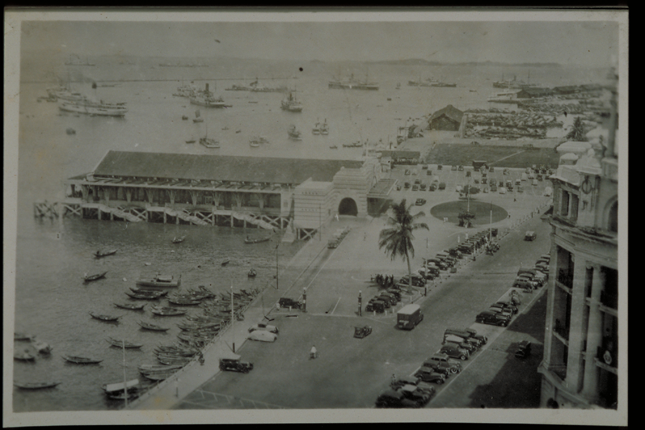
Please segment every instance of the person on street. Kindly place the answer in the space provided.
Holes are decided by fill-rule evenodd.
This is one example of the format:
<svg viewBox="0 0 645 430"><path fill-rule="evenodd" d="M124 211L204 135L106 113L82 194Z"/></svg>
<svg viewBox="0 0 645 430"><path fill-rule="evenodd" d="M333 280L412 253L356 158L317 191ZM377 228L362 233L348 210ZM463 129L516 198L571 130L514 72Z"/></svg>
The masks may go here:
<svg viewBox="0 0 645 430"><path fill-rule="evenodd" d="M311 347L310 354L310 359L314 359L317 358L317 350L315 346L315 345Z"/></svg>

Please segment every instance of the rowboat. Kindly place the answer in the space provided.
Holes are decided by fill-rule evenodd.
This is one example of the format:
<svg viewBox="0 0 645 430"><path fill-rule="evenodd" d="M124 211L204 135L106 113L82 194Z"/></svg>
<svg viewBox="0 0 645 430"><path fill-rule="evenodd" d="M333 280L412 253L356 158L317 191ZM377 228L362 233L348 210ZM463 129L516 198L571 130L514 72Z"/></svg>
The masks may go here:
<svg viewBox="0 0 645 430"><path fill-rule="evenodd" d="M167 365L177 365L179 364L183 366L184 365L189 363L190 362L190 358L185 357L177 358L171 358L157 357L157 360L161 363Z"/></svg>
<svg viewBox="0 0 645 430"><path fill-rule="evenodd" d="M143 321L139 321L139 325L144 329L150 330L153 331L166 331L170 329L166 328L158 326L158 325Z"/></svg>
<svg viewBox="0 0 645 430"><path fill-rule="evenodd" d="M15 386L21 389L27 389L29 390L40 389L56 387L58 385L62 383L60 382L55 382L51 381L53 382L44 382L22 383L14 383Z"/></svg>
<svg viewBox="0 0 645 430"><path fill-rule="evenodd" d="M149 279L141 279L136 282L137 286L160 287L179 287L181 280L181 275L175 279L174 276L168 275L164 275L156 274L153 278Z"/></svg>
<svg viewBox="0 0 645 430"><path fill-rule="evenodd" d="M105 257L106 256L113 255L118 251L115 249L111 249L113 250L103 251L99 250L94 253L94 256L97 258Z"/></svg>
<svg viewBox="0 0 645 430"><path fill-rule="evenodd" d="M155 381L160 381L164 380L173 375L176 371L177 370L173 371L162 372L148 373L142 373L145 378Z"/></svg>
<svg viewBox="0 0 645 430"><path fill-rule="evenodd" d="M243 241L247 244L252 244L264 242L270 240L270 237L267 237L255 239L251 239L248 237Z"/></svg>
<svg viewBox="0 0 645 430"><path fill-rule="evenodd" d="M187 236L183 236L179 237L176 237L172 239L172 243L180 243L184 241L186 237Z"/></svg>
<svg viewBox="0 0 645 430"><path fill-rule="evenodd" d="M104 315L100 314L96 314L92 312L89 312L92 318L106 322L111 322L118 321L118 320L121 316Z"/></svg>
<svg viewBox="0 0 645 430"><path fill-rule="evenodd" d="M135 299L146 300L156 300L158 299L163 295L159 294L146 294L136 293L128 291L124 292L130 297Z"/></svg>
<svg viewBox="0 0 645 430"><path fill-rule="evenodd" d="M122 391L117 393L107 393L108 398L112 399L113 400L123 400L125 401L127 396L127 400L132 400L136 399L139 395L138 389L129 389L127 393L126 395L126 393Z"/></svg>
<svg viewBox="0 0 645 430"><path fill-rule="evenodd" d="M173 297L169 297L167 301L171 304L182 306L195 306L200 304L202 302L199 300L189 299Z"/></svg>
<svg viewBox="0 0 645 430"><path fill-rule="evenodd" d="M127 341L120 340L109 337L106 340L112 345L117 347L126 348L140 348L144 345L140 344L137 344Z"/></svg>
<svg viewBox="0 0 645 430"><path fill-rule="evenodd" d="M226 259L224 260L223 260L221 264L222 266L226 266L230 261L230 259Z"/></svg>
<svg viewBox="0 0 645 430"><path fill-rule="evenodd" d="M85 283L95 281L99 279L105 278L106 272L108 271L100 273L91 275L85 275L83 278Z"/></svg>
<svg viewBox="0 0 645 430"><path fill-rule="evenodd" d="M141 304L128 304L114 303L114 305L118 308L132 310L143 310L146 304L145 303Z"/></svg>
<svg viewBox="0 0 645 430"><path fill-rule="evenodd" d="M257 273L254 269L251 269L247 274L247 275L249 278L253 278L256 277Z"/></svg>
<svg viewBox="0 0 645 430"><path fill-rule="evenodd" d="M14 355L14 359L21 361L33 361L36 359L36 355L29 351L30 350L26 350L22 352L15 352Z"/></svg>
<svg viewBox="0 0 645 430"><path fill-rule="evenodd" d="M153 307L151 310L152 313L156 315L165 316L176 316L185 315L186 313L187 312L176 308L168 307Z"/></svg>
<svg viewBox="0 0 645 430"><path fill-rule="evenodd" d="M33 335L28 334L19 332L15 332L14 335L14 341L31 341L33 337Z"/></svg>
<svg viewBox="0 0 645 430"><path fill-rule="evenodd" d="M168 293L168 291L158 290L151 290L143 288L134 287L130 287L131 291L137 294L144 295L151 295L160 297L162 296L166 296Z"/></svg>
<svg viewBox="0 0 645 430"><path fill-rule="evenodd" d="M63 358L67 361L76 364L97 364L102 362L103 360L94 359L85 357L63 355Z"/></svg>
<svg viewBox="0 0 645 430"><path fill-rule="evenodd" d="M182 368L182 365L158 365L144 364L138 366L139 372L143 373L166 372L173 370L177 370Z"/></svg>

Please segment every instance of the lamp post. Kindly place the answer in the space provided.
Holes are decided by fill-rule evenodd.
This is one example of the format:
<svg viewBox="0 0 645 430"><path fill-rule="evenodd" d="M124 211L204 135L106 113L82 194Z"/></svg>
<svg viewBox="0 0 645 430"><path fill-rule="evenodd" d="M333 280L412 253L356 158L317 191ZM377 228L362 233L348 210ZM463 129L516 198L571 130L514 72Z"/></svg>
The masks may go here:
<svg viewBox="0 0 645 430"><path fill-rule="evenodd" d="M359 289L358 298L358 312L359 316L362 316L362 293Z"/></svg>
<svg viewBox="0 0 645 430"><path fill-rule="evenodd" d="M275 248L276 254L276 289L279 289L279 274L278 253L278 248L280 243L278 243Z"/></svg>

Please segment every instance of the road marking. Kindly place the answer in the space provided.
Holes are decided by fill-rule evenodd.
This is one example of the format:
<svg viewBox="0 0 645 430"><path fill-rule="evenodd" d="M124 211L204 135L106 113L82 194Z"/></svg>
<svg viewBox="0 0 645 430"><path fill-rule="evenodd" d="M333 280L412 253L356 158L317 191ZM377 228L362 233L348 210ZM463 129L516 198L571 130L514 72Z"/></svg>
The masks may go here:
<svg viewBox="0 0 645 430"><path fill-rule="evenodd" d="M341 300L341 297L339 297L337 302L336 303L336 304L331 312L332 316L334 314L335 310L336 309L338 305Z"/></svg>

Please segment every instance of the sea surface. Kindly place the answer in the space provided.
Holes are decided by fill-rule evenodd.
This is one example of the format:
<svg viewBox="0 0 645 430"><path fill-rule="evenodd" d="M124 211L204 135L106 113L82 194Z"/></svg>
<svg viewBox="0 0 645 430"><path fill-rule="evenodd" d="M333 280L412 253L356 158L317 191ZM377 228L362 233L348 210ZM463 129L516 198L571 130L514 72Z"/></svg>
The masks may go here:
<svg viewBox="0 0 645 430"><path fill-rule="evenodd" d="M74 67L72 88L108 102L125 102L130 110L124 118L91 117L60 112L56 104L37 100L53 82L37 82L49 66L28 61L22 63L24 80L20 87L18 197L15 202L5 200L5 205L15 204L18 217L15 290L15 331L31 333L54 347L51 357L41 356L33 363L14 362L14 382L55 380L63 382L57 388L37 391L14 390L14 411L106 410L119 407L121 403L106 400L101 385L117 382L127 379L139 377L136 365L156 362L152 351L158 344L170 345L176 341L178 317L154 317L147 308L139 312L114 308L114 303L130 301L124 293L140 277L162 273L182 276L181 290L202 285L218 290L261 287L275 283L275 246L281 237L257 245L244 245L244 236L268 234L264 230L163 224L114 222L68 218L62 220L33 218L33 202L37 200L59 201L65 194L64 179L91 172L109 150L304 158L358 159L362 154L362 148L342 148L342 144L356 141L395 142L397 127L414 123L425 126L425 116L449 104L461 109L490 106L485 100L495 92L492 82L516 72L518 79L526 79L527 68L473 67L429 67L380 65L369 67L369 80L380 83L380 91L328 89L327 83L338 70L318 64L301 72L290 65L272 65L267 69L230 62L207 68L159 68L150 64L124 65L99 63L94 67ZM266 86L290 85L305 108L300 114L280 110L281 93L257 93L224 91L233 84L248 84L256 76L294 76L298 79L261 81ZM531 80L547 86L603 82L605 71L542 67L530 70ZM194 80L196 86L208 85L232 107L224 109L211 109L192 106L187 99L171 96L178 86ZM431 77L458 84L457 88L420 88L407 86L407 81ZM98 357L104 360L100 365L80 366L64 362L62 354ZM144 344L140 351L113 348L104 340L110 336ZM219 139L222 149L214 150L184 141L205 136ZM141 319L172 327L168 333L142 331L137 323ZM284 267L302 244L281 244L280 265ZM118 324L103 323L88 316L90 311L123 316ZM314 123L325 120L331 128L328 136L312 135ZM82 275L107 271L107 278L84 285ZM92 255L95 250L117 248L118 254L97 260ZM287 128L294 124L302 133L302 141L288 140ZM250 148L249 139L261 135L271 142L259 148ZM91 88L91 81L108 82L116 86ZM192 122L197 109L205 121L199 125ZM249 279L246 274L252 266L259 272L255 279ZM186 235L185 243L172 244L173 237ZM368 69L355 69L356 78L363 78ZM25 342L14 342L16 348L24 347ZM220 266L224 259L232 260L227 266ZM77 132L71 135L65 132L69 127Z"/></svg>

